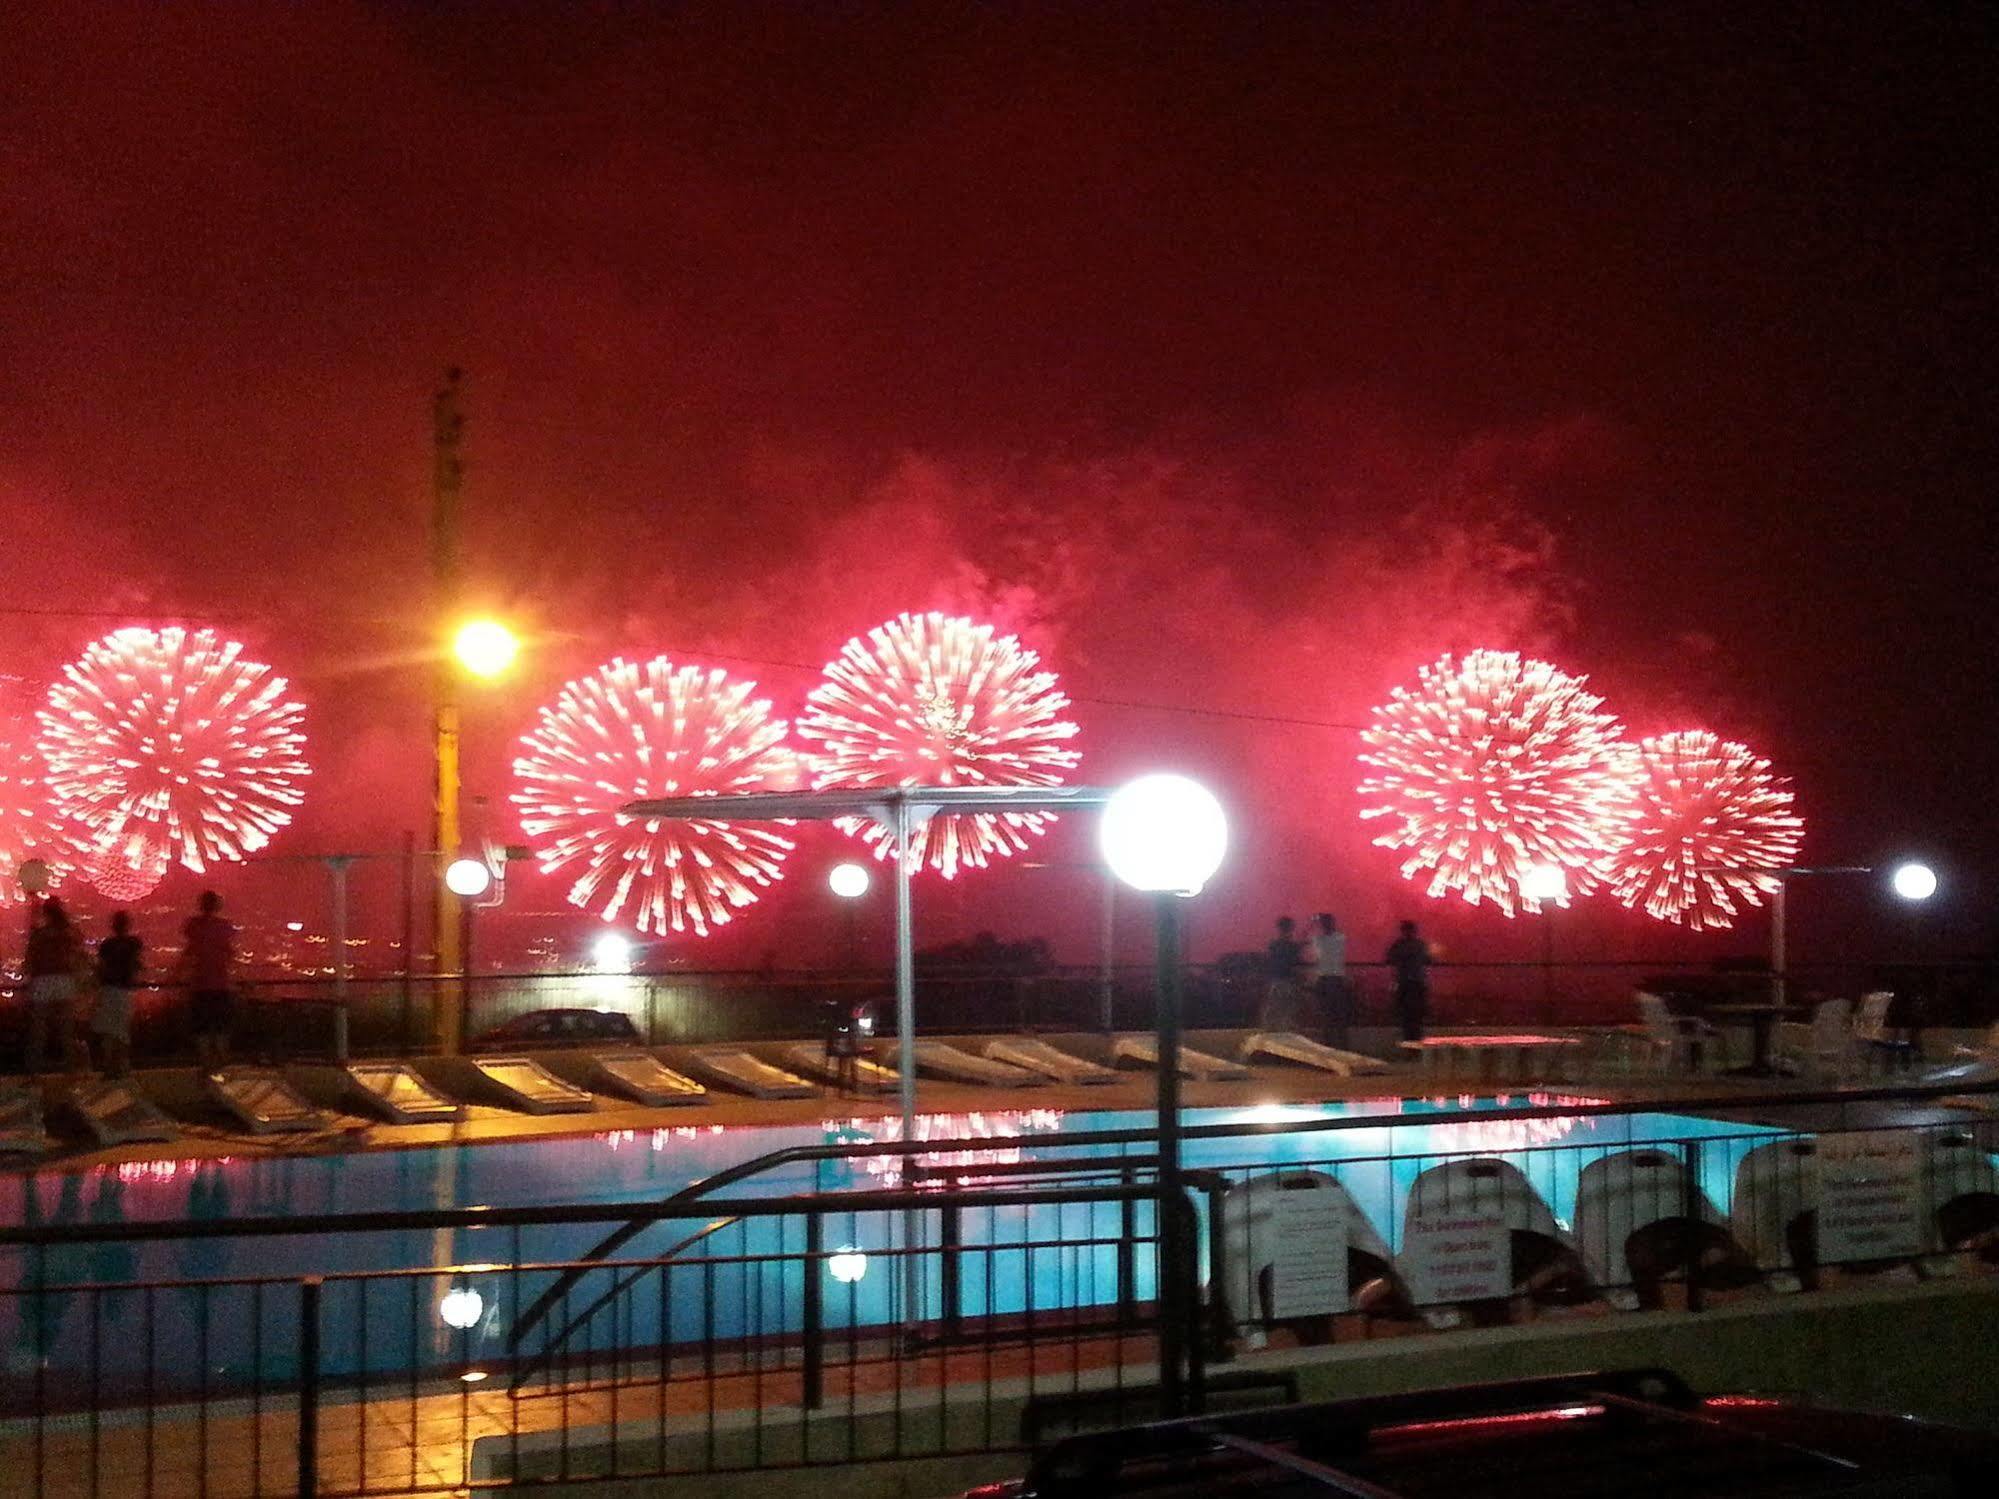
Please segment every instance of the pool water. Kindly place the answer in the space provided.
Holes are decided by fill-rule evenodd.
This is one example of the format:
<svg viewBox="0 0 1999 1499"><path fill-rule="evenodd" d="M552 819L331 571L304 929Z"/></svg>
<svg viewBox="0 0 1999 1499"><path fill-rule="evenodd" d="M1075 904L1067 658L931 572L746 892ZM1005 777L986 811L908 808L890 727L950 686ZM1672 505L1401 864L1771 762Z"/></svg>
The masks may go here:
<svg viewBox="0 0 1999 1499"><path fill-rule="evenodd" d="M802 1127L676 1126L452 1147L138 1163L0 1179L0 1212L21 1223L110 1223L586 1203L652 1203L728 1167L786 1147L898 1139L901 1121L869 1112ZM1509 1120L1480 1119L1493 1108L1566 1100L1539 1096L1422 1100L1389 1099L1186 1111L1187 1125L1367 1118L1365 1126L1187 1140L1187 1166L1244 1169L1330 1164L1380 1233L1395 1245L1410 1183L1441 1154L1487 1153L1516 1163L1564 1222L1572 1215L1578 1173L1600 1155L1649 1142L1703 1140L1701 1186L1726 1214L1737 1160L1770 1129L1688 1116L1649 1114ZM0 1286L110 1283L393 1270L470 1263L552 1262L584 1257L610 1229L602 1223L509 1229L204 1239L57 1247L34 1259L12 1250L0 1264ZM1119 1237L1152 1231L1149 1204L1130 1226L1113 1203L976 1210L963 1217L965 1315L1103 1303L1115 1298ZM647 1296L618 1336L638 1346L712 1336L797 1329L802 1271L795 1263L719 1265L676 1274L679 1291ZM328 1372L404 1368L426 1356L411 1323L427 1321L440 1276L328 1285ZM1066 1134L1149 1127L1151 1113L1015 1110L919 1116L920 1138L978 1141L978 1148L925 1160L976 1181L983 1164L1079 1155L1050 1148ZM853 1251L835 1270L824 1311L831 1327L886 1323L898 1316L892 1273L869 1273L869 1258L901 1240L903 1214L878 1213L829 1219L827 1248ZM271 1327L223 1311L249 1293L161 1292L152 1316L195 1320L219 1379L249 1358L282 1369L296 1325L275 1310ZM727 1188L720 1197L837 1192L896 1184L897 1157L794 1163ZM460 1342L470 1355L504 1346L511 1316L553 1276L477 1277L482 1313ZM804 1246L801 1218L746 1219L710 1241L709 1253L734 1258L797 1252ZM120 1310L114 1297L90 1314L77 1304L45 1307L40 1350L72 1348L60 1321ZM654 1227L617 1252L622 1259L660 1254L700 1225L684 1220ZM9 1296L0 1333L17 1351L38 1337ZM1082 1249L1020 1249L1056 1238L1105 1241ZM1136 1296L1151 1296L1148 1255L1138 1255ZM923 1290L926 1314L939 1313L934 1284ZM1080 1148L1109 1157L1144 1146ZM117 1362L133 1355L114 1340L108 1356Z"/></svg>

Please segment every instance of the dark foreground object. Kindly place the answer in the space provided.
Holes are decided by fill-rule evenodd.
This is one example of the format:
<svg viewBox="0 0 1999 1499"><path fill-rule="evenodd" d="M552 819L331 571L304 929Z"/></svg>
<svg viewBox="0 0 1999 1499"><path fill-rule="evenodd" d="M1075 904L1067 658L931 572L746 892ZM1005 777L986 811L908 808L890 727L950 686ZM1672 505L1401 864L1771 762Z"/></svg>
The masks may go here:
<svg viewBox="0 0 1999 1499"><path fill-rule="evenodd" d="M1999 1494L1999 1438L1893 1417L1865 1415L1744 1397L1697 1398L1676 1376L1661 1370L1635 1370L1442 1389L1338 1402L1260 1409L1072 1437L1047 1450L1023 1480L974 1490L966 1499L1109 1499L1113 1496L1364 1496L1368 1499L1478 1499L1482 1496L1559 1499L1581 1496L1841 1496L1905 1499Z"/></svg>

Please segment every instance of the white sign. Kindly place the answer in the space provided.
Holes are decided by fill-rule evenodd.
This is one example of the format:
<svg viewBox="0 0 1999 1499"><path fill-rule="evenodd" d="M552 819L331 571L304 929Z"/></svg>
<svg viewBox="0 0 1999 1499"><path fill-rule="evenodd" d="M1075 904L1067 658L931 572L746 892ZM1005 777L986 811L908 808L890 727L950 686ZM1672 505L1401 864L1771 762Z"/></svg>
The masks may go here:
<svg viewBox="0 0 1999 1499"><path fill-rule="evenodd" d="M1821 1170L1817 1252L1820 1262L1829 1264L1909 1256L1921 1250L1920 1133L1916 1131L1861 1131L1821 1136L1816 1147Z"/></svg>
<svg viewBox="0 0 1999 1499"><path fill-rule="evenodd" d="M1413 1299L1423 1305L1482 1300L1508 1296L1511 1291L1511 1242L1504 1218L1496 1214L1465 1213L1411 1217L1407 1226L1402 1255Z"/></svg>
<svg viewBox="0 0 1999 1499"><path fill-rule="evenodd" d="M1271 1313L1274 1320L1345 1312L1349 1301L1348 1270L1348 1229L1343 1195L1331 1190L1294 1188L1278 1191L1274 1196Z"/></svg>

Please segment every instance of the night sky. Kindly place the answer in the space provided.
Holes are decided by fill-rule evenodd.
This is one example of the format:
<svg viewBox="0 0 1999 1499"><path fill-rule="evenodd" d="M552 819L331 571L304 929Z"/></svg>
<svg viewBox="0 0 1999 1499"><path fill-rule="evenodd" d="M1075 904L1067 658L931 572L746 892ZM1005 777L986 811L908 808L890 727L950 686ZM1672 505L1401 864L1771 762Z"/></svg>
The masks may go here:
<svg viewBox="0 0 1999 1499"><path fill-rule="evenodd" d="M535 632L527 669L472 707L470 781L504 832L507 747L561 680L619 652L704 659L756 677L788 714L842 640L905 608L964 608L1021 630L1075 694L1089 779L1174 763L1214 777L1238 812L1239 855L1196 925L1200 947L1255 945L1275 910L1340 909L1369 947L1406 911L1436 923L1458 953L1521 949L1520 924L1424 904L1354 820L1353 722L1437 653L1481 645L1539 651L1590 678L1639 733L1697 724L1750 742L1796 780L1810 860L1845 864L1925 852L1948 882L1926 932L1891 930L1864 889L1793 901L1802 942L1990 952L1999 849L1995 827L1992 359L1999 13L1983 7L1360 5L637 7L326 4L180 7L14 4L0 22L0 521L0 673L12 712L93 636L127 622L221 622L293 675L312 710L313 798L280 852L387 847L426 816L422 662L430 395L445 365L467 368L468 528L478 594ZM934 931L1052 932L1066 957L1090 957L1072 870L1007 870L932 902ZM823 956L819 875L835 839L811 835L793 889L708 948L720 960ZM1596 905L1564 937L1587 953L1753 950L1763 925L1696 941ZM556 887L526 881L520 920L558 907ZM1065 828L1045 858L1086 859L1082 832Z"/></svg>

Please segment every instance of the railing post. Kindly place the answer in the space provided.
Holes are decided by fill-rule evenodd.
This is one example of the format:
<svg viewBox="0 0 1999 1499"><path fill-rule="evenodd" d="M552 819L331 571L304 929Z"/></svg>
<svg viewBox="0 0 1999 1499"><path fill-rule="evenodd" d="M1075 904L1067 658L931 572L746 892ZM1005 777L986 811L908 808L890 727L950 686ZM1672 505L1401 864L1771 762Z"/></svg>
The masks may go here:
<svg viewBox="0 0 1999 1499"><path fill-rule="evenodd" d="M942 1210L940 1218L940 1289L943 1305L943 1325L946 1337L956 1337L962 1330L961 1267L962 1228L960 1207L951 1204Z"/></svg>
<svg viewBox="0 0 1999 1499"><path fill-rule="evenodd" d="M823 1283L825 1271L823 1260L823 1219L818 1211L808 1210L806 1217L805 1271L803 1293L802 1364L802 1407L807 1410L819 1409L823 1402L824 1346Z"/></svg>
<svg viewBox="0 0 1999 1499"><path fill-rule="evenodd" d="M317 1494L317 1478L322 1278L308 1277L300 1282L298 1461L297 1470L297 1492L301 1499L314 1499Z"/></svg>
<svg viewBox="0 0 1999 1499"><path fill-rule="evenodd" d="M1136 1319L1135 1272L1136 1268L1137 1204L1134 1196L1126 1195L1120 1199L1120 1234L1114 1253L1116 1267L1118 1324L1128 1328ZM1136 1185L1136 1173L1128 1166L1120 1171L1120 1180L1127 1193Z"/></svg>
<svg viewBox="0 0 1999 1499"><path fill-rule="evenodd" d="M1689 1311L1703 1311L1705 1298L1701 1280L1701 1239L1699 1230L1704 1221L1700 1212L1704 1197L1700 1184L1701 1147L1697 1140L1682 1141L1683 1163L1683 1184L1681 1212L1689 1227L1685 1236L1687 1303Z"/></svg>

